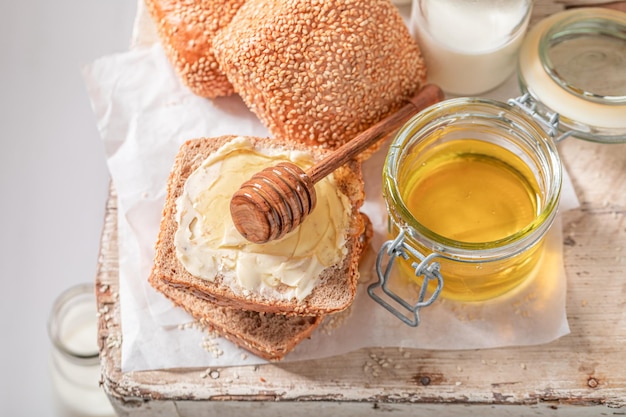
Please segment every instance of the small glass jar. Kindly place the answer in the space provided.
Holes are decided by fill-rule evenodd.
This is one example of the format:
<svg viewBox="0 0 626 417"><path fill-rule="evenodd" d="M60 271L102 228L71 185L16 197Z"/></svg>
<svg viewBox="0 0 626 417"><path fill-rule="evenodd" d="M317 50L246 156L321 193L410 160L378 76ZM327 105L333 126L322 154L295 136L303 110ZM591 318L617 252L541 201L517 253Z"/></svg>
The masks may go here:
<svg viewBox="0 0 626 417"><path fill-rule="evenodd" d="M439 85L446 93L458 95L477 95L493 89L504 82L515 70L516 58L530 19L533 4L533 0L413 0L410 22L411 33L418 42L429 70L429 82Z"/></svg>
<svg viewBox="0 0 626 417"><path fill-rule="evenodd" d="M406 259L396 259L403 280L416 280L416 270L423 269L422 258L410 255L416 251L431 261L436 257L445 283L441 291L441 297L464 301L480 301L498 296L516 287L527 279L541 258L543 239L556 215L561 187L561 166L554 142L537 123L524 113L506 104L491 100L474 98L458 98L442 102L417 115L401 129L391 144L383 170L383 193L389 213L389 234L396 237L402 232L405 245L412 248ZM432 280L430 291L435 293L437 282Z"/></svg>
<svg viewBox="0 0 626 417"><path fill-rule="evenodd" d="M112 406L100 384L100 370L99 351L97 341L97 311L94 286L89 284L81 284L68 289L58 296L53 305L48 322L48 332L52 347L50 357L50 375L54 394L53 398L56 415L66 417L94 417L115 416Z"/></svg>

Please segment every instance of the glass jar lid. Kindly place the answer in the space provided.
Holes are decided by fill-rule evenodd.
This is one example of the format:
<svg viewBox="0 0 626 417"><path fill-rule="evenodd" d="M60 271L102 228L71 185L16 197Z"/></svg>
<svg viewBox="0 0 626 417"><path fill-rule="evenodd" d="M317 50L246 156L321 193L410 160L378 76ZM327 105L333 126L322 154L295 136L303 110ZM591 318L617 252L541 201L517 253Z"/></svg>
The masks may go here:
<svg viewBox="0 0 626 417"><path fill-rule="evenodd" d="M530 30L520 50L519 63L519 75L522 91L532 97L540 113L555 113L559 115L560 130L571 131L574 136L596 142L613 143L626 141L626 13L602 8L580 8L557 13L541 21Z"/></svg>

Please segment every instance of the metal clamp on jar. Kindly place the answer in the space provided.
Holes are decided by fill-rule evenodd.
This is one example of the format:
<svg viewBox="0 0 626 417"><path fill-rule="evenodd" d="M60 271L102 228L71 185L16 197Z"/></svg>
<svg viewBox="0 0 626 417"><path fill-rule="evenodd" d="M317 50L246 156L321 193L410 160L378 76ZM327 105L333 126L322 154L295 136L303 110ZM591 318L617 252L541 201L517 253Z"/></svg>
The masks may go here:
<svg viewBox="0 0 626 417"><path fill-rule="evenodd" d="M590 8L561 12L541 21L528 33L520 52L518 73L523 95L506 103L484 98L456 98L439 103L419 113L402 127L390 146L383 170L383 192L389 216L388 229L391 239L382 245L376 263L378 282L369 286L368 293L373 299L411 327L420 323L419 311L440 297L465 302L484 301L498 297L518 287L536 273L544 255L543 240L557 214L562 180L561 164L555 143L568 136L606 143L626 142L626 13Z"/></svg>

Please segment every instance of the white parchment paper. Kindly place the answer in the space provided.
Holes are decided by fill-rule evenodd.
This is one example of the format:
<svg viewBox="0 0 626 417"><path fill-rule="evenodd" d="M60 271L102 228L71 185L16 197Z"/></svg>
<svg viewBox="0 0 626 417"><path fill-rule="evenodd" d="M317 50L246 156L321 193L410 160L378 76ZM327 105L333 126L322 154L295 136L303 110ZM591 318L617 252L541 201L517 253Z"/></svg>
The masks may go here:
<svg viewBox="0 0 626 417"><path fill-rule="evenodd" d="M179 145L189 139L230 134L269 136L268 132L237 96L212 101L194 96L179 82L158 43L148 45L140 45L125 53L103 57L84 68L83 73L106 152L109 170L118 194L119 262L120 297L123 335L122 352L122 371L254 364L265 362L221 338L216 338L189 324L193 321L182 309L176 308L147 283L164 200L167 178ZM547 253L536 276L516 291L492 301L478 304L462 304L441 300L421 312L422 324L416 328L408 327L373 301L366 293L366 286L374 280L373 262L366 262L362 267L363 274L355 302L348 311L340 314L318 328L310 339L302 342L284 361L309 359L341 354L364 347L391 346L431 349L470 349L547 343L569 333L565 309L566 278L562 263L561 225L558 219L547 237ZM367 196L363 210L372 220L375 231L372 247L377 251L385 239L386 211L381 193L381 175L385 152L385 146L363 165ZM578 205L567 176L563 192L561 211ZM519 94L513 80L488 96L502 100Z"/></svg>

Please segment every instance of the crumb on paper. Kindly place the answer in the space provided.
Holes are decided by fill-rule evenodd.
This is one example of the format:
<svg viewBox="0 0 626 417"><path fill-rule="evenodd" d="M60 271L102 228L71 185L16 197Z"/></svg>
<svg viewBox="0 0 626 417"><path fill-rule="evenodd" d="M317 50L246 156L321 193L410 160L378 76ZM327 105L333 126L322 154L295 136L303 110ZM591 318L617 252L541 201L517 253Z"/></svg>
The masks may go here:
<svg viewBox="0 0 626 417"><path fill-rule="evenodd" d="M206 327L199 322L195 321L191 321L191 322L182 323L177 326L179 330L195 329L200 330L204 330L205 328Z"/></svg>
<svg viewBox="0 0 626 417"><path fill-rule="evenodd" d="M220 348L218 343L213 335L208 335L203 338L202 345L203 349L208 352L211 353L214 358L218 358L224 354L224 351Z"/></svg>

